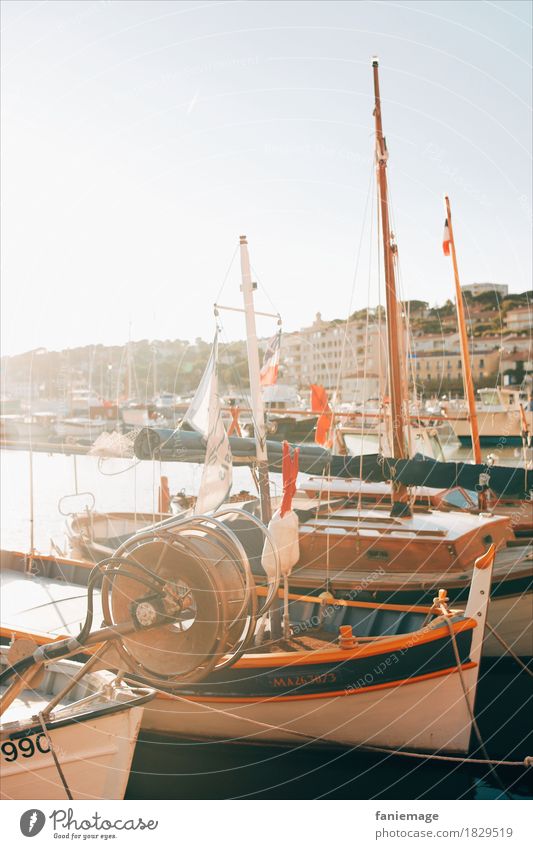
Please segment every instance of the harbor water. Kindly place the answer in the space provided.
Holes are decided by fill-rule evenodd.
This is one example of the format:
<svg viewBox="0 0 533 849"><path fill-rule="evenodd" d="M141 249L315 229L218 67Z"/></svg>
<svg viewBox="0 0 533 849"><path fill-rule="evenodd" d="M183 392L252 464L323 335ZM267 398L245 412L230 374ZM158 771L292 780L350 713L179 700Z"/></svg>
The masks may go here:
<svg viewBox="0 0 533 849"><path fill-rule="evenodd" d="M493 774L486 767L336 749L314 748L306 742L291 749L193 740L174 740L140 735L127 792L127 799L214 799L239 798L292 799L321 798L352 799L500 799L507 794L517 799L533 798L532 770L506 767ZM52 544L65 551L65 513L82 510L94 501L95 509L152 512L157 519L157 498L160 475L167 475L172 495L183 489L189 494L198 492L202 467L184 464L139 462L131 459L100 459L84 455L73 456L2 449L1 547L26 552L32 543L42 553L49 552ZM477 710L480 729L491 756L516 761L533 754L533 696L530 678L518 669L512 660L505 658L482 665L478 695ZM233 490L255 490L248 468L235 468ZM498 461L518 465L521 455L510 448ZM272 491L281 491L280 476L272 475ZM29 520L33 512L33 532Z"/></svg>

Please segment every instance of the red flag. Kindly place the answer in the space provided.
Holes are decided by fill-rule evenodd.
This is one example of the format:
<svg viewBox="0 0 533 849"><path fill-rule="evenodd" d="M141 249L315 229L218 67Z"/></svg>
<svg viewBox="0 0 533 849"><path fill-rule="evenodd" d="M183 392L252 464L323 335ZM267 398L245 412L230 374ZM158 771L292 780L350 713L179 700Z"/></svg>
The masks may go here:
<svg viewBox="0 0 533 849"><path fill-rule="evenodd" d="M315 437L315 442L322 445L331 446L331 434L332 416L331 409L329 405L327 393L323 386L313 384L311 387L311 408L313 412L320 413L316 426Z"/></svg>
<svg viewBox="0 0 533 849"><path fill-rule="evenodd" d="M295 449L292 458L291 456L288 442L284 440L282 448L282 467L283 493L280 511L281 519L289 511L291 510L292 500L296 491L296 482L298 474L299 462L299 448Z"/></svg>
<svg viewBox="0 0 533 849"><path fill-rule="evenodd" d="M448 219L446 218L445 222L443 238L443 251L446 256L450 256L450 248L451 240L448 222Z"/></svg>
<svg viewBox="0 0 533 849"><path fill-rule="evenodd" d="M266 386L275 385L277 381L280 356L281 330L269 341L263 360L263 364L260 373L260 386Z"/></svg>

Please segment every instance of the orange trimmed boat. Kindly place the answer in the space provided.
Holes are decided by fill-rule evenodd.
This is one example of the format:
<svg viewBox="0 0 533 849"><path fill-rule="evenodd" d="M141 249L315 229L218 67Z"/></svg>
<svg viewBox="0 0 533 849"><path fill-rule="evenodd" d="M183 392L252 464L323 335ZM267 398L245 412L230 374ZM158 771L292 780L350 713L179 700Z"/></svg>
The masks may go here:
<svg viewBox="0 0 533 849"><path fill-rule="evenodd" d="M303 739L350 746L369 744L429 751L468 752L494 556L493 547L476 561L466 611L450 610L442 593L432 607L389 605L291 595L288 600L292 632L290 638L272 642L268 639L237 654L229 665L224 660L200 681L158 681L159 697L144 709L143 728L163 734L247 742L298 743ZM140 631L127 642L127 654L158 674L161 667L180 666L196 658L212 626L213 597L204 591L195 571L218 543L229 553L227 561L208 562L221 598L239 610L244 585L231 532L222 532L218 539L197 529L189 540L203 556L193 565L188 554L180 554L183 537L173 540L171 530L164 535L169 547L163 549L156 536L140 535L122 552L128 575L113 586L111 599L94 594L93 615L109 623L110 610L121 620L134 609L146 615L154 595L145 596L146 586L130 575L139 569L164 583L164 589L181 584L190 600L181 618L161 629L156 643ZM6 568L2 572L2 637L26 636L41 644L60 637L77 637L86 608L86 588ZM257 588L256 612L270 592L269 588Z"/></svg>

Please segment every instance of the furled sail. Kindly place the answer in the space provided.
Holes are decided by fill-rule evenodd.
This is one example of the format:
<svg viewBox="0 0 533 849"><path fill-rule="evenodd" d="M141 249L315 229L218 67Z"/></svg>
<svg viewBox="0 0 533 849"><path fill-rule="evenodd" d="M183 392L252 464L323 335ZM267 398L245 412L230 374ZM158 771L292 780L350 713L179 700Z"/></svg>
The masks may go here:
<svg viewBox="0 0 533 849"><path fill-rule="evenodd" d="M496 495L522 499L530 498L530 494L533 489L533 471L521 468L479 465L456 462L441 462L421 456L405 460L398 460L377 455L367 455L360 457L335 455L317 445L301 444L299 458L299 469L301 473L318 475L323 474L344 478L361 478L368 481L381 482L397 479L407 486L428 486L443 490L458 486L474 491L481 485L491 489ZM174 431L167 429L144 428L138 434L134 444L134 455L140 459L201 463L205 461L206 443L200 434L182 430ZM230 437L229 441L234 465L252 465L255 460L255 444L253 439ZM267 440L267 447L269 471L281 473L282 468L282 444Z"/></svg>

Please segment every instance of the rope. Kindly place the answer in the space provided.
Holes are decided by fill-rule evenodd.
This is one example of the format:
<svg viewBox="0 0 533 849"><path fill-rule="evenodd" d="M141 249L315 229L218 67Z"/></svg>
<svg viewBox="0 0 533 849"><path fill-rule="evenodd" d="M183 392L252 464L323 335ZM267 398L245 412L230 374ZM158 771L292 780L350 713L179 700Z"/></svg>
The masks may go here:
<svg viewBox="0 0 533 849"><path fill-rule="evenodd" d="M509 798L511 798L509 793L501 781L491 763L484 743L468 697L468 692L464 678L455 634L449 618L447 618L446 623L449 631L452 644L458 672L468 712L470 717L472 728L477 738L479 746L484 756L490 771L504 794Z"/></svg>
<svg viewBox="0 0 533 849"><path fill-rule="evenodd" d="M533 672L520 658L506 642L487 621L486 626L494 636L517 663L529 676L533 678Z"/></svg>
<svg viewBox="0 0 533 849"><path fill-rule="evenodd" d="M365 325L365 341L364 346L365 350L363 380L363 386L364 396L363 409L367 402L366 390L368 353L370 297L373 262L373 238L374 216L374 193L372 190L372 195L371 208L369 217L370 223L370 233L369 262L367 288L366 320ZM359 491L357 513L357 533L359 534L361 518L362 504L363 460L367 418L363 416L361 424L360 454L359 465L359 477L361 484ZM380 360L381 338L381 330L378 323L378 397L379 395L379 387L381 380L380 374L381 364ZM378 433L378 451L380 447L380 439L381 423L379 419L377 423ZM372 164L371 172L373 181L375 176L374 162ZM377 264L379 268L379 252L377 255ZM372 180L372 188L374 188L374 183Z"/></svg>
<svg viewBox="0 0 533 849"><path fill-rule="evenodd" d="M125 459L121 457L98 457L98 471L104 476L114 477L125 473L136 467L142 460L137 459L129 466L123 469L113 472L103 472L103 465L106 460L113 459Z"/></svg>
<svg viewBox="0 0 533 849"><path fill-rule="evenodd" d="M383 456L385 453L383 445L383 437L385 433L389 439L390 423L390 418L385 415L384 395L388 393L389 374L388 373L388 363L386 355L384 359L382 342L384 334L384 326L383 322L384 314L384 308L382 304L382 289L381 266L380 257L382 253L382 242L381 211L380 204L376 202L376 228L377 238L376 261L378 301L378 363L379 385L379 397L380 401L379 406L383 413L383 428L381 428L381 418L378 422L378 453ZM383 383L381 378L384 377Z"/></svg>
<svg viewBox="0 0 533 849"><path fill-rule="evenodd" d="M469 765L504 766L530 768L533 764L533 757L527 756L521 761L496 760L487 758L475 758L452 756L447 756L429 753L412 752L398 749L374 746L365 744L351 746L352 751L366 751L370 753L381 753L391 755L399 755L413 758L444 761ZM280 727L269 723L234 713L225 709L218 709L206 703L201 702L201 707L206 710L218 714L222 714L240 722L247 722L266 730L280 732ZM287 734L295 736L320 747L329 746L329 742L321 738L317 738L292 729L286 729ZM172 693L166 693L169 697L185 703L190 707L190 700L186 697ZM507 792L497 777L500 785L506 794Z"/></svg>
<svg viewBox="0 0 533 849"><path fill-rule="evenodd" d="M429 760L436 760L444 762L461 763L467 765L480 765L503 766L521 767L530 768L533 764L533 758L530 756L526 756L523 761L515 761L473 758L464 758L456 756L447 756L435 754L428 754L391 749L384 747L378 747L367 745L357 747L366 751L386 754L401 755L406 757Z"/></svg>
<svg viewBox="0 0 533 849"><path fill-rule="evenodd" d="M224 288L228 278L234 262L236 256L239 249L239 245L236 245L231 258L230 262L228 266L215 300L217 304Z"/></svg>
<svg viewBox="0 0 533 849"><path fill-rule="evenodd" d="M38 715L42 729L47 741L58 773L65 791L68 800L72 801L73 797L58 759L56 754L55 749L48 731L42 711Z"/></svg>
<svg viewBox="0 0 533 849"><path fill-rule="evenodd" d="M374 175L374 166L372 161L363 214L363 219L356 256L348 309L348 315L344 325L344 332L342 340L337 377L333 401L337 403L342 377L347 342L356 284L359 272L359 268L362 250L362 245L368 212L369 200L373 195L372 190ZM372 222L372 215L369 220Z"/></svg>

